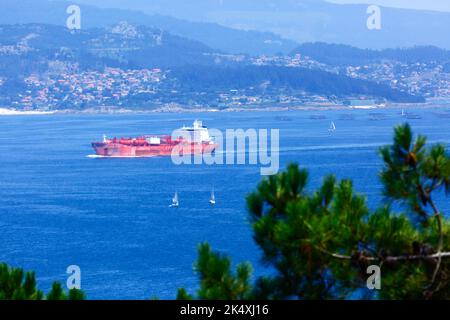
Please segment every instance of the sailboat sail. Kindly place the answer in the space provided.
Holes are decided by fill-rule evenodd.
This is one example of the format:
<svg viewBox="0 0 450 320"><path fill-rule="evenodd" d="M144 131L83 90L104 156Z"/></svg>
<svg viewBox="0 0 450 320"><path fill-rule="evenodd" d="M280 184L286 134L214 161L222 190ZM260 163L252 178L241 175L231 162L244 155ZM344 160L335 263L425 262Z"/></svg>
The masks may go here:
<svg viewBox="0 0 450 320"><path fill-rule="evenodd" d="M214 188L211 192L211 194L210 203L214 205L216 202L214 190Z"/></svg>
<svg viewBox="0 0 450 320"><path fill-rule="evenodd" d="M331 122L330 126L329 131L332 132L336 131L336 127L334 122Z"/></svg>
<svg viewBox="0 0 450 320"><path fill-rule="evenodd" d="M172 203L170 207L178 207L179 205L179 200L178 193L176 192L172 200Z"/></svg>

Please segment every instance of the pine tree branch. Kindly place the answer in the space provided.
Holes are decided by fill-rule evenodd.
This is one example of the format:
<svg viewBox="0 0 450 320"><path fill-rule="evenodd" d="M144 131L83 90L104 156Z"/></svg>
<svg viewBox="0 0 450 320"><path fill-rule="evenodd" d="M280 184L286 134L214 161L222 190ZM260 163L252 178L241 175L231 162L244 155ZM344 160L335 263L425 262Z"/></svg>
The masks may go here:
<svg viewBox="0 0 450 320"><path fill-rule="evenodd" d="M424 186L419 182L418 182L417 186L421 195L425 197L425 203L429 203L432 209L438 225L438 234L439 238L438 243L437 254L440 255L436 258L438 259L429 287L432 288L436 282L437 277L439 273L440 267L442 262L442 258L441 254L443 249L443 235L442 216L440 211L432 199L431 194L439 185L437 178L434 176L429 190L425 190ZM417 172L417 168L413 168Z"/></svg>
<svg viewBox="0 0 450 320"><path fill-rule="evenodd" d="M438 225L439 238L438 243L438 249L437 254L441 253L443 249L443 231L442 220L442 216L440 212L433 201L432 202L431 197L430 197L429 201L431 206L433 209ZM442 260L442 256L440 256L437 263L432 279L430 286L431 287L435 284L440 268Z"/></svg>
<svg viewBox="0 0 450 320"><path fill-rule="evenodd" d="M424 260L439 259L446 258L450 258L450 252L440 252L435 254L429 255L408 255L398 256L376 257L360 255L360 260L369 261L393 262L404 261ZM351 256L328 252L329 251L319 248L318 249L322 252L327 254L335 258L343 260L352 260L355 258Z"/></svg>

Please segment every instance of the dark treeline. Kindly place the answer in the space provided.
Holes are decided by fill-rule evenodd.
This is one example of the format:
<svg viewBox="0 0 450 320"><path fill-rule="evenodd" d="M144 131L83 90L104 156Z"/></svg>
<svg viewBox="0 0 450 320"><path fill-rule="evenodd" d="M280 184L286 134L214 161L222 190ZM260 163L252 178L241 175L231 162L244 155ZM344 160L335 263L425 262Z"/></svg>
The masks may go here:
<svg viewBox="0 0 450 320"><path fill-rule="evenodd" d="M295 90L301 90L322 95L334 95L338 96L359 95L368 95L376 97L381 97L394 102L408 102L412 103L421 102L425 102L423 97L414 96L404 92L390 88L389 86L368 81L356 79L319 70L313 70L300 68L260 66L223 67L201 66L184 66L172 70L171 75L178 80L183 88L191 90L224 90L254 88L261 90L265 88L287 88Z"/></svg>

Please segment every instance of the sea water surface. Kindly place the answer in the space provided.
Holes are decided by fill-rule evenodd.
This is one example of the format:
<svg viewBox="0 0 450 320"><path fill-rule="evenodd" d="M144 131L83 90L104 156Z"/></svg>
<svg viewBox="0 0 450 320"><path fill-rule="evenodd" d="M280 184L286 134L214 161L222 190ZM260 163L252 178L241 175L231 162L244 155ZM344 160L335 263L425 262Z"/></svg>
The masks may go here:
<svg viewBox="0 0 450 320"><path fill-rule="evenodd" d="M22 116L0 117L0 261L37 272L39 287L46 292L55 280L65 283L67 278L66 269L69 265L79 265L82 273L82 287L90 299L147 299L153 297L173 299L180 286L193 293L198 286L198 279L193 269L199 242L208 241L214 249L229 254L234 262L251 261L257 275L270 272L260 264L261 253L253 241L245 201L246 194L254 190L261 178L259 165L174 165L170 158L102 159L88 158L93 152L89 143L101 140L103 134L120 137L144 134L169 134L175 129L199 119L212 129L280 129L280 162L283 169L289 162L296 162L310 171L310 190L319 185L324 175L334 173L339 178L350 178L354 180L355 189L368 196L371 207L376 207L381 200L382 189L377 176L382 164L377 152L380 146L391 143L394 125L408 121L416 133L427 135L430 142L440 142L450 147L450 107L410 109L408 118L401 117L401 109L320 111L163 114L64 115ZM175 190L180 194L180 207L176 209L168 207ZM450 211L448 200L442 197L438 204L447 215ZM212 187L215 191L217 204L214 208L208 203ZM338 129L332 134L327 131L332 120Z"/></svg>

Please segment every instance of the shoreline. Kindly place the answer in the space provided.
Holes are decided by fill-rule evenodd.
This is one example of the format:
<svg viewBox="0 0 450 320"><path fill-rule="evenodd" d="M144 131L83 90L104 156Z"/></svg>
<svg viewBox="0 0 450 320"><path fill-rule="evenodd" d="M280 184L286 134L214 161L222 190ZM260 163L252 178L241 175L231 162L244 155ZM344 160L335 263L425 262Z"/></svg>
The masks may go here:
<svg viewBox="0 0 450 320"><path fill-rule="evenodd" d="M8 116L27 115L48 115L57 113L58 112L48 111L20 111L15 109L1 108L0 109L0 116Z"/></svg>
<svg viewBox="0 0 450 320"><path fill-rule="evenodd" d="M446 108L450 108L450 103L429 102L421 104L390 104L379 106L367 106L353 107L341 105L312 105L290 106L256 107L239 107L222 109L208 108L189 108L177 107L169 108L165 107L151 110L137 109L138 110L112 107L91 108L84 110L76 110L72 109L49 111L21 111L16 109L0 108L0 116L27 116L31 115L35 116L44 115L75 115L124 114L144 114L167 113L177 114L186 113L211 113L234 112L278 112L301 111L341 111L346 110L350 111L359 110L370 110L374 111L381 110L390 110L420 108L427 109L434 108L432 109Z"/></svg>

